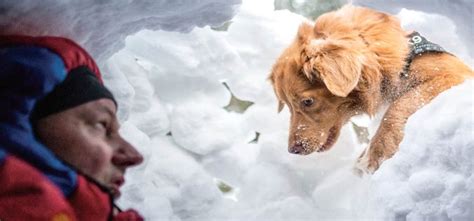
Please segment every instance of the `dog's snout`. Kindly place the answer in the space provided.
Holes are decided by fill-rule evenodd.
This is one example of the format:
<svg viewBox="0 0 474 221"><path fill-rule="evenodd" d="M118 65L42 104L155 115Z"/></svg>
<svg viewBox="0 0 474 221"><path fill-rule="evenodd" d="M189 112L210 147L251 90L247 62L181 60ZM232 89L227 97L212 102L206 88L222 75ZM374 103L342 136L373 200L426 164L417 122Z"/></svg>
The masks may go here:
<svg viewBox="0 0 474 221"><path fill-rule="evenodd" d="M289 152L293 154L302 154L304 152L304 148L302 144L298 142L296 143L292 146L289 148Z"/></svg>

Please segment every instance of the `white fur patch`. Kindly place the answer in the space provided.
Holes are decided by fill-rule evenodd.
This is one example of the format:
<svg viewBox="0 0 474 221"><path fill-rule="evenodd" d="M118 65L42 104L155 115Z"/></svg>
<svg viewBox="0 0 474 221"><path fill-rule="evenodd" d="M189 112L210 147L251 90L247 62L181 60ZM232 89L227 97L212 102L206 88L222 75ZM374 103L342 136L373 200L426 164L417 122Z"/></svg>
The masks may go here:
<svg viewBox="0 0 474 221"><path fill-rule="evenodd" d="M313 46L318 46L326 41L322 39L313 39L312 41L311 39L310 45Z"/></svg>

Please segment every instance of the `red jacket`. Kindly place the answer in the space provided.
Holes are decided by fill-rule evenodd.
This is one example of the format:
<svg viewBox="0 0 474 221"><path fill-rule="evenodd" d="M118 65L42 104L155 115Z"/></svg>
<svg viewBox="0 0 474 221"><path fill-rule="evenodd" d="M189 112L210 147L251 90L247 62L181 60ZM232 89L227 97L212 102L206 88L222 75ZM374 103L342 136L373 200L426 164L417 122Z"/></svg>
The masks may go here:
<svg viewBox="0 0 474 221"><path fill-rule="evenodd" d="M65 198L59 189L39 172L28 164L14 156L6 156L0 166L0 220L15 221L35 220L40 221L98 221L102 220L125 221L139 221L144 219L135 211L131 210L117 213L112 215L113 206L110 195L102 191L99 187L82 176L78 176L78 183L77 188L69 198Z"/></svg>

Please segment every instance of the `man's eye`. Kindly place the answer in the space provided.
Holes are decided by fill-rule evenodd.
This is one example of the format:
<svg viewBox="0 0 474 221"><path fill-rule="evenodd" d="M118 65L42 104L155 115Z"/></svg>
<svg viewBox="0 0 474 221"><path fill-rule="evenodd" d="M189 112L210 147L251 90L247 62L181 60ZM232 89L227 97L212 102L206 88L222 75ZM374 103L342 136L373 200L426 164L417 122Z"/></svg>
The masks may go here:
<svg viewBox="0 0 474 221"><path fill-rule="evenodd" d="M104 122L98 122L94 125L96 129L105 130L106 130L107 126L108 125Z"/></svg>
<svg viewBox="0 0 474 221"><path fill-rule="evenodd" d="M302 100L302 105L306 107L308 107L312 106L314 102L313 98L306 98Z"/></svg>

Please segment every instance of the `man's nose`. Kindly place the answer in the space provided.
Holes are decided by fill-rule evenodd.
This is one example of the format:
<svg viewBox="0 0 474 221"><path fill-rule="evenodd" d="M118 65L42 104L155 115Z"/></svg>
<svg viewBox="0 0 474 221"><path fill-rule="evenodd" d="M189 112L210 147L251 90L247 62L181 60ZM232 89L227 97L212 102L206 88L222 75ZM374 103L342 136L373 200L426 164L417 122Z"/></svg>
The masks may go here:
<svg viewBox="0 0 474 221"><path fill-rule="evenodd" d="M116 165L121 166L128 167L138 165L143 162L143 156L136 150L134 146L129 143L122 138L122 142L120 147L117 152L116 152L112 158L112 163Z"/></svg>

